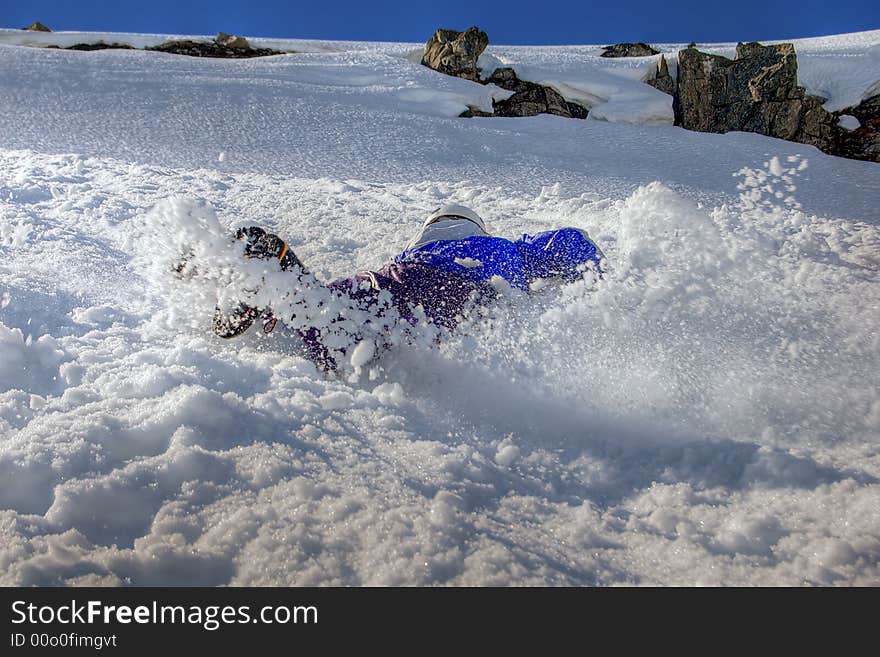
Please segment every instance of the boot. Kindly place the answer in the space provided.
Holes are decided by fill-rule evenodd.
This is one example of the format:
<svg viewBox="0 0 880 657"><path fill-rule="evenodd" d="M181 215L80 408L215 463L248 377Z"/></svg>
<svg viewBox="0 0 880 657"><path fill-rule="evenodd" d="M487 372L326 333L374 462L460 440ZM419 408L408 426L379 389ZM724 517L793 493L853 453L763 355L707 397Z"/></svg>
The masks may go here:
<svg viewBox="0 0 880 657"><path fill-rule="evenodd" d="M294 253L281 238L256 226L244 228L239 228L234 239L246 241L244 254L246 258L253 258L269 260L278 260L282 271L286 271L295 265L305 272L305 268ZM224 310L218 306L215 310L213 325L214 331L219 337L228 339L240 335L250 328L257 318L267 313L258 309L250 307L243 303L231 310Z"/></svg>

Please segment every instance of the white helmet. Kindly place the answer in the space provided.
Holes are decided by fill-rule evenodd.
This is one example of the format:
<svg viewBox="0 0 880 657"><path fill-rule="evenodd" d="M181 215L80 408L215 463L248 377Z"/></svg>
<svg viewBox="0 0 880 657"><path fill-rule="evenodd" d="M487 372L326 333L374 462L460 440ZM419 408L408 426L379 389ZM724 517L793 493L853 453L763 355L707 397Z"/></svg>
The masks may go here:
<svg viewBox="0 0 880 657"><path fill-rule="evenodd" d="M486 234L485 225L481 217L472 209L460 204L447 204L437 209L429 215L424 224L426 226L442 218L461 218L473 222Z"/></svg>
<svg viewBox="0 0 880 657"><path fill-rule="evenodd" d="M435 241L458 240L481 235L485 236L489 235L480 216L473 210L465 206L457 204L449 204L441 207L430 214L423 224L417 235L406 245L405 250L413 249Z"/></svg>

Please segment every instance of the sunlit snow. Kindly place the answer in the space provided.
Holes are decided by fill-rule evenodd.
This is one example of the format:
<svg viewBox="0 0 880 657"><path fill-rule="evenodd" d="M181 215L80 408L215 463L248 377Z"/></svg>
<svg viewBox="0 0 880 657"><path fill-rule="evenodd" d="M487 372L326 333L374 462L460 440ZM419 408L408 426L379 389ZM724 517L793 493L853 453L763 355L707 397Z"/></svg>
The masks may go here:
<svg viewBox="0 0 880 657"><path fill-rule="evenodd" d="M828 156L811 147L750 134L698 134L671 126L671 98L639 82L657 59L601 60L599 46L535 47L489 46L489 60L594 105L593 118L456 119L467 104L489 108L496 89L440 75L407 58L420 45L252 40L255 45L297 50L298 54L248 60L211 60L140 51L79 52L16 46L94 40L154 44L166 36L36 34L0 29L0 576L0 584L409 585L720 585L880 585L880 165ZM176 282L166 267L179 245L194 240L228 282L236 277L223 235L236 226L259 224L282 235L317 277L326 281L380 265L400 251L434 207L452 201L477 209L493 233L509 237L568 225L587 230L607 256L608 275L524 294L509 289L498 304L435 347L432 338L396 346L376 363L367 343L353 350L344 372L328 377L303 357L289 329L224 341L211 334L212 290ZM801 82L840 109L878 90L880 31L796 41ZM699 44L701 49L732 55L732 44ZM672 67L679 45L660 45Z"/></svg>

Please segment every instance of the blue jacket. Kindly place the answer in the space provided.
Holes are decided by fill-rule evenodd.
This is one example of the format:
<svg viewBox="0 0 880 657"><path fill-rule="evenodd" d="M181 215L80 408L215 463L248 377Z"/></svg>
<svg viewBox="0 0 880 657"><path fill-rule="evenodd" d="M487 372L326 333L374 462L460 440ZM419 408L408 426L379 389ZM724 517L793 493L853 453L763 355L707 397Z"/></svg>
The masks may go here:
<svg viewBox="0 0 880 657"><path fill-rule="evenodd" d="M603 254L584 232L575 228L563 228L534 235L525 234L520 240L512 241L502 238L487 236L474 236L463 239L437 241L403 252L393 260L398 264L422 264L478 282L485 281L495 276L500 276L516 288L527 290L531 282L543 278L557 278L567 281L574 281L581 277L584 266L592 262L597 272Z"/></svg>

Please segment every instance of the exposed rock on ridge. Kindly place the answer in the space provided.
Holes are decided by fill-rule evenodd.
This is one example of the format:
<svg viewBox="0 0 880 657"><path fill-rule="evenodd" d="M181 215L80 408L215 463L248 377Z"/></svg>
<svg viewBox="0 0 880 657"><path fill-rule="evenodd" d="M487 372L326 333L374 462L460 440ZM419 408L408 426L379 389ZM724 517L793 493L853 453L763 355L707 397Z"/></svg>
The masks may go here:
<svg viewBox="0 0 880 657"><path fill-rule="evenodd" d="M649 85L661 91L670 95L674 95L675 83L670 73L665 57L661 54L658 61L657 67L645 81Z"/></svg>
<svg viewBox="0 0 880 657"><path fill-rule="evenodd" d="M676 125L695 131L722 133L733 131L753 132L783 139L812 145L829 154L878 161L877 146L877 129L871 118L877 116L877 108L870 104L832 113L822 107L825 99L807 94L804 88L797 85L797 62L794 46L789 43L766 46L756 43L739 43L734 60L702 52L693 47L680 51L676 89L673 104ZM856 131L847 131L838 125L841 114L851 114L860 119L862 126ZM866 117L868 121L862 121L858 113Z"/></svg>
<svg viewBox="0 0 880 657"><path fill-rule="evenodd" d="M43 24L37 21L30 25L20 29L27 31L52 32L52 30Z"/></svg>
<svg viewBox="0 0 880 657"><path fill-rule="evenodd" d="M94 43L80 43L62 48L58 46L54 45L47 46L47 48L83 51L93 51L109 49L117 49L134 50L135 48L131 45L119 43L107 43L101 41Z"/></svg>
<svg viewBox="0 0 880 657"><path fill-rule="evenodd" d="M636 42L634 43L622 43L604 47L601 57L611 58L618 57L641 57L657 55L660 52L649 45L642 42Z"/></svg>
<svg viewBox="0 0 880 657"><path fill-rule="evenodd" d="M504 89L515 92L509 98L493 102L493 112L486 112L470 106L460 117L526 117L544 113L571 118L587 118L588 109L567 101L552 88L519 79L512 68L497 68L488 79L480 79L481 70L477 66L478 59L488 45L488 35L475 26L463 32L439 29L425 45L421 63L439 72L485 84L495 84Z"/></svg>
<svg viewBox="0 0 880 657"><path fill-rule="evenodd" d="M425 46L421 64L445 74L475 81L480 81L480 71L477 66L477 60L489 43L488 34L476 27L472 27L464 32L459 32L452 30L438 29Z"/></svg>
<svg viewBox="0 0 880 657"><path fill-rule="evenodd" d="M245 38L220 32L213 42L205 42L188 40L170 41L156 46L144 48L145 50L156 51L198 57L229 58L248 58L286 54L282 51L264 48L252 48Z"/></svg>
<svg viewBox="0 0 880 657"><path fill-rule="evenodd" d="M588 110L580 105L566 101L559 93L550 87L544 86L531 82L520 80L512 68L498 68L485 82L495 84L500 87L514 92L508 99L493 102L494 116L511 117L533 116L544 113L571 118L587 118Z"/></svg>

